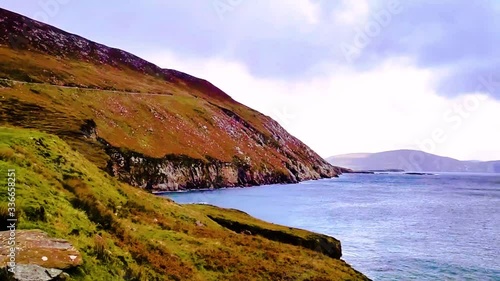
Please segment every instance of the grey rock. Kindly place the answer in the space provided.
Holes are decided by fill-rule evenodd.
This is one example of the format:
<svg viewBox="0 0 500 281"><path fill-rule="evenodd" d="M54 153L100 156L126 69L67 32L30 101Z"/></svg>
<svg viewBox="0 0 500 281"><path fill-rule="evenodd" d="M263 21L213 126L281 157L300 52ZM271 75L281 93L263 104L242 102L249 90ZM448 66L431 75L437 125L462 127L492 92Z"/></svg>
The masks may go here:
<svg viewBox="0 0 500 281"><path fill-rule="evenodd" d="M67 240L49 237L48 234L40 230L17 230L16 235L16 263L19 265L38 265L45 268L68 269L81 265L83 262L81 255L77 249ZM6 264L8 261L9 248L7 243L10 234L7 230L0 232L0 265Z"/></svg>
<svg viewBox="0 0 500 281"><path fill-rule="evenodd" d="M63 272L62 270L54 269L49 269L33 264L20 264L17 265L13 275L12 280L21 281L47 281L56 280Z"/></svg>

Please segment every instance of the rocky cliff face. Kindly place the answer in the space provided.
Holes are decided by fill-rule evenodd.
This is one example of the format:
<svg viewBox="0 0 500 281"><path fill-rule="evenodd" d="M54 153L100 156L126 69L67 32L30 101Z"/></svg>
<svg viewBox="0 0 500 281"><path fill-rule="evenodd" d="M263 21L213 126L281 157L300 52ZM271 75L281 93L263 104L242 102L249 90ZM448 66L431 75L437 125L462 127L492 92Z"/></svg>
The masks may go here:
<svg viewBox="0 0 500 281"><path fill-rule="evenodd" d="M259 185L263 184L286 183L298 182L293 177L293 176L271 170L253 171L250 166L245 165L239 158L232 162L222 162L218 160L204 161L184 156L169 155L162 158L151 158L135 153L125 153L115 148L109 150L111 158L108 169L112 175L118 176L121 180L147 189L165 191L174 191L186 189L201 189L227 187Z"/></svg>
<svg viewBox="0 0 500 281"><path fill-rule="evenodd" d="M312 167L292 157L282 164L287 168L283 171L270 167L262 166L257 170L248 161L235 155L230 163L209 157L203 160L190 157L186 155L180 155L170 154L160 158L149 157L143 154L113 146L104 139L98 136L96 125L94 121L88 119L80 129L86 138L94 139L103 145L110 158L107 165L107 169L109 173L132 185L155 191L175 191L187 189L206 189L226 187L247 186L284 183L295 183L305 180L336 177L345 170L341 168L328 166L319 161Z"/></svg>
<svg viewBox="0 0 500 281"><path fill-rule="evenodd" d="M236 156L233 162L225 162L215 159L205 161L188 157L189 156L168 155L163 158L153 158L132 152L125 152L111 146L108 150L111 159L108 163L108 171L113 175L130 184L152 190L169 191L174 191L188 189L199 189L258 185L284 183L297 183L298 181L335 177L339 174L328 167L318 167L318 170L313 170L301 163L288 164L289 170L285 172L267 168L256 170ZM290 170L299 171L295 174Z"/></svg>

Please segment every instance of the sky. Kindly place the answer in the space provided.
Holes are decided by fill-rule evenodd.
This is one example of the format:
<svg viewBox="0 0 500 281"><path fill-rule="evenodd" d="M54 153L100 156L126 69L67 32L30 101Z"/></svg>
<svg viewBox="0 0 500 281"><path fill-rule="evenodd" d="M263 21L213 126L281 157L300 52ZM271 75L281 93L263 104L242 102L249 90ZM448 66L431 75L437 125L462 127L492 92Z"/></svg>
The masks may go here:
<svg viewBox="0 0 500 281"><path fill-rule="evenodd" d="M165 68L176 69L209 80L236 100L272 117L323 157L355 152L377 152L396 149L415 149L463 160L500 160L500 42L500 0L418 0L413 1L393 0L179 0L109 0L105 1L89 0L0 0L0 7L14 11L106 45L126 50Z"/></svg>

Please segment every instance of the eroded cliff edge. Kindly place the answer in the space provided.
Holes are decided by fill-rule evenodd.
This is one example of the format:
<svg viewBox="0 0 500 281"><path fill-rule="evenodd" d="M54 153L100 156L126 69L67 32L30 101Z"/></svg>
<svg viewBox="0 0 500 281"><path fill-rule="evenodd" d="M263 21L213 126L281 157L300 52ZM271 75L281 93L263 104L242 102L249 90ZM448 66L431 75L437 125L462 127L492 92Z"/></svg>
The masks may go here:
<svg viewBox="0 0 500 281"><path fill-rule="evenodd" d="M86 120L85 124L81 126L81 132L85 138L96 141L101 144L109 158L106 169L110 174L129 184L153 191L175 191L189 189L203 189L227 187L248 186L285 183L296 183L302 181L336 177L347 170L339 167L335 167L321 161L312 164L303 162L291 156L287 161L282 162L284 169L278 169L262 164L257 166L248 158L239 157L235 155L230 163L206 155L204 159L195 158L185 155L168 154L161 158L150 157L141 153L113 146L104 139L98 136L96 124L93 120Z"/></svg>

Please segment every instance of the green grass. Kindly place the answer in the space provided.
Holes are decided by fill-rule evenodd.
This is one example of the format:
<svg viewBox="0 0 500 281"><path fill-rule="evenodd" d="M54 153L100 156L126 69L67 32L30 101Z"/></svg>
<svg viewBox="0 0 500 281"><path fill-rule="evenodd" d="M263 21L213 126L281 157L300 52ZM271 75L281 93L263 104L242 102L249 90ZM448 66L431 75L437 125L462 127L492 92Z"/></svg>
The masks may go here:
<svg viewBox="0 0 500 281"><path fill-rule="evenodd" d="M209 218L226 216L245 224L254 224L263 229L284 229L278 226L266 223L231 211L203 206L183 206L119 182L102 171L94 164L58 137L37 131L10 127L0 127L0 175L6 175L7 169L15 169L17 177L16 201L21 229L41 229L54 237L68 239L82 254L84 264L77 269L69 272L73 280L317 280L363 280L364 276L354 270L344 262L305 248L270 240L258 235L239 234L224 227ZM288 233L305 237L313 234L305 231L285 228ZM0 192L0 206L6 205L7 195L4 187Z"/></svg>

